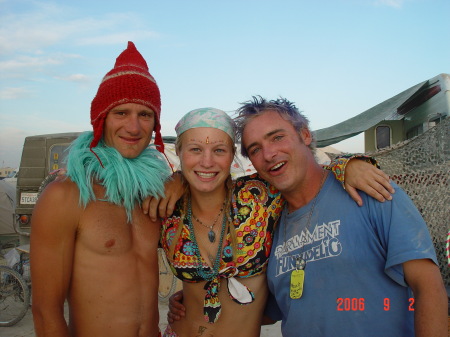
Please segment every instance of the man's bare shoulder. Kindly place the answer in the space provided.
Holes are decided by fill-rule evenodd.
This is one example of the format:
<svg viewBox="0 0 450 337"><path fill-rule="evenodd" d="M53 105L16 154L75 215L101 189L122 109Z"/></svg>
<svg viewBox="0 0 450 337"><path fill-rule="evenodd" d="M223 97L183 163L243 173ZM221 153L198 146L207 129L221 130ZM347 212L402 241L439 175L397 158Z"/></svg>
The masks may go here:
<svg viewBox="0 0 450 337"><path fill-rule="evenodd" d="M50 182L44 189L39 197L38 202L48 199L53 200L58 200L61 202L65 200L68 201L75 196L78 202L79 192L78 186L68 177L63 175L57 177L54 181Z"/></svg>
<svg viewBox="0 0 450 337"><path fill-rule="evenodd" d="M72 221L76 222L82 211L83 207L80 206L79 199L80 194L78 187L71 179L66 176L62 176L51 182L44 189L39 196L33 212L33 222L35 223L43 220L48 223L50 217L56 220L59 218L64 218L65 222Z"/></svg>
<svg viewBox="0 0 450 337"><path fill-rule="evenodd" d="M49 183L41 193L33 210L31 244L34 248L35 252L38 252L46 246L44 243L56 248L56 244L66 242L64 238L73 238L78 229L79 222L83 209L79 204L79 191L77 185L69 179L63 179Z"/></svg>

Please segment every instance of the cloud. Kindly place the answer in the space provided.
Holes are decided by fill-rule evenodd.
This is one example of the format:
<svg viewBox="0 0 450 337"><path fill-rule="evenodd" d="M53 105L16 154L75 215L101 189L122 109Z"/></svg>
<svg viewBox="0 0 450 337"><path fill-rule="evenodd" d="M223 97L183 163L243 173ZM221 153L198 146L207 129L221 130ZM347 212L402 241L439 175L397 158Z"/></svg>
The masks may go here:
<svg viewBox="0 0 450 337"><path fill-rule="evenodd" d="M124 41L131 40L135 41L150 38L159 38L161 35L155 32L149 31L129 31L127 32L110 34L101 36L89 37L85 37L78 39L78 43L82 45L107 45L122 44Z"/></svg>
<svg viewBox="0 0 450 337"><path fill-rule="evenodd" d="M75 17L79 14L75 9L46 3L29 2L28 12L0 14L0 20L2 24L0 28L0 55L8 55L19 52L33 54L42 53L49 47L56 46L60 43L80 45L95 44L111 44L122 43L125 37L133 37L141 39L157 38L161 35L156 32L151 31L146 27L147 23L140 18L138 13L107 13L97 17ZM124 29L123 22L128 22Z"/></svg>
<svg viewBox="0 0 450 337"><path fill-rule="evenodd" d="M55 65L63 63L61 58L59 58L50 56L42 57L18 56L17 58L4 61L0 62L0 71L5 72L13 72L17 70L25 70L29 68L41 68L48 65Z"/></svg>
<svg viewBox="0 0 450 337"><path fill-rule="evenodd" d="M0 11L0 68L0 79L14 79L41 80L45 77L79 83L89 83L89 77L83 74L63 75L54 75L73 58L78 58L82 56L63 52L70 46L111 45L118 44L122 45L124 41L131 40L135 41L160 38L160 34L147 28L148 22L142 19L139 13L103 13L99 15L91 16L82 15L78 9L53 3L38 2L25 0L20 2L12 1L6 1L5 10ZM10 89L2 89L5 97L12 97L21 93ZM20 87L19 83L9 85ZM122 24L126 22L126 27Z"/></svg>
<svg viewBox="0 0 450 337"><path fill-rule="evenodd" d="M0 44L2 45L1 54L8 54L19 51L24 52L39 52L41 48L51 45L58 41L64 33L64 27L60 24L55 23L54 19L61 16L63 12L55 6L36 2L31 2L26 4L27 12L14 13L13 11L5 12L0 17L2 24L0 31Z"/></svg>
<svg viewBox="0 0 450 337"><path fill-rule="evenodd" d="M1 90L0 91L0 99L8 100L11 99L18 99L28 97L30 96L30 91L24 88L14 88L10 87L12 88L5 88Z"/></svg>
<svg viewBox="0 0 450 337"><path fill-rule="evenodd" d="M378 0L374 3L377 5L386 6L396 8L401 8L405 0Z"/></svg>
<svg viewBox="0 0 450 337"><path fill-rule="evenodd" d="M62 65L66 63L68 59L79 58L79 55L58 53L50 53L46 55L38 56L18 55L16 58L0 61L0 78L25 78L30 79L30 73L34 76L38 73L43 73L47 69L58 65Z"/></svg>
<svg viewBox="0 0 450 337"><path fill-rule="evenodd" d="M55 76L54 78L65 81L69 82L82 83L86 83L90 82L90 78L87 76L83 74L74 74L67 76L63 77Z"/></svg>

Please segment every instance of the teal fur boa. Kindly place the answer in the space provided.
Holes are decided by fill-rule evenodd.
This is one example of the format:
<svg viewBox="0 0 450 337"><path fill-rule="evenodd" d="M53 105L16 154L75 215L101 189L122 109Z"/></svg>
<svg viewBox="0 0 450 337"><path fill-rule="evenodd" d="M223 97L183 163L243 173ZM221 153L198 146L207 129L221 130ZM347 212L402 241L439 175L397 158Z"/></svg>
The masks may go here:
<svg viewBox="0 0 450 337"><path fill-rule="evenodd" d="M80 193L80 204L84 207L91 201L96 200L93 188L94 181L106 189L105 201L124 207L126 212L129 223L132 219L132 211L137 203L141 203L146 196L159 197L164 197L164 184L170 175L169 165L163 156L153 147L146 148L138 157L130 159L122 157L120 153L114 148L106 146L102 139L93 150L100 159L104 167L90 150L89 146L93 137L93 132L83 132L70 146L67 165L67 176L78 185Z"/></svg>

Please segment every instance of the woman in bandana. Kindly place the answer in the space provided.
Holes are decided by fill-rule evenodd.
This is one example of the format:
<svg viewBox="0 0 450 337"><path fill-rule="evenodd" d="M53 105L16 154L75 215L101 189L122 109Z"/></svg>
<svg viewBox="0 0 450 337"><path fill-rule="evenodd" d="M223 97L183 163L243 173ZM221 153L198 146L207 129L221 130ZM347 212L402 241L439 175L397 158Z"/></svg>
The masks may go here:
<svg viewBox="0 0 450 337"><path fill-rule="evenodd" d="M161 242L174 274L183 281L183 303L187 310L183 319L170 323L163 336L223 336L246 337L259 336L265 304L268 292L265 273L272 242L272 232L283 207L283 202L278 191L263 180L256 174L231 180L230 169L235 153L235 126L233 120L223 111L212 108L195 109L186 114L176 126L177 139L176 150L180 160L185 189L185 193L179 201L173 214L162 222Z"/></svg>

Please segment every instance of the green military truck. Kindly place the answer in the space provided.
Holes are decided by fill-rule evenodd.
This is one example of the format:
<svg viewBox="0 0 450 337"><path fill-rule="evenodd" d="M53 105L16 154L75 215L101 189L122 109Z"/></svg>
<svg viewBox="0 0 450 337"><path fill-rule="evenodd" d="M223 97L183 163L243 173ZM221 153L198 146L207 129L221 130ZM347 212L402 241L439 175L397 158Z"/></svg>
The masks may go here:
<svg viewBox="0 0 450 337"><path fill-rule="evenodd" d="M67 154L66 150L72 141L77 138L80 132L30 136L25 138L16 187L15 229L20 235L20 240L21 244L28 244L29 240L32 212L39 193L45 186L50 177L52 172L58 169L65 168L65 159Z"/></svg>

